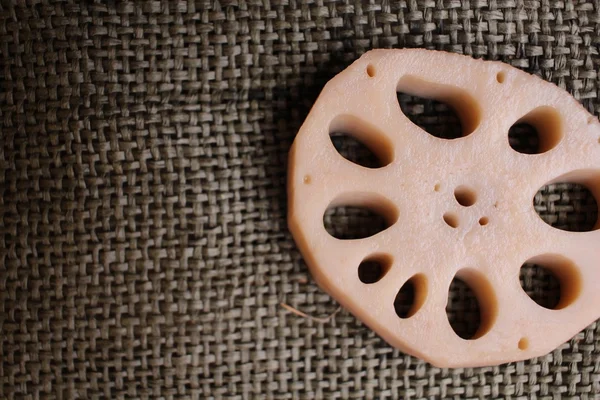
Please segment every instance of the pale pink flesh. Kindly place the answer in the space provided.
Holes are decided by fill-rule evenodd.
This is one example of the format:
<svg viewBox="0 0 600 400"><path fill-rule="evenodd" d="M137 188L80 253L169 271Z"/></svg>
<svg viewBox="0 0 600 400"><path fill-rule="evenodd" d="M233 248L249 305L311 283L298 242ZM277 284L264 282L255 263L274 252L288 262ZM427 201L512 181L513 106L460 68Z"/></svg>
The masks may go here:
<svg viewBox="0 0 600 400"><path fill-rule="evenodd" d="M502 63L474 60L465 56L422 50L375 50L364 55L326 85L299 132L290 153L289 186L289 227L317 283L394 347L440 366L486 366L547 354L600 316L600 230L574 233L555 229L543 222L533 208L532 199L541 186L556 180L585 184L600 200L600 127L597 120L584 110L570 95L554 85ZM401 111L395 94L398 90L451 103L460 115L468 135L454 140L437 139L410 122ZM371 237L357 240L339 240L329 235L322 224L326 208L337 205L368 206L396 221L390 228ZM474 340L463 340L452 330L445 311L449 286L457 274L477 293L484 320ZM564 287L558 310L544 309L527 296L519 284L519 268L529 259L553 269ZM381 169L364 168L345 159L333 147L329 135L332 130L350 132L390 163ZM537 127L542 138L541 154L521 154L509 147L508 130L515 122L523 119ZM357 269L362 260L377 255L391 257L393 266L379 282L367 285L359 280ZM392 305L400 287L417 274L415 314L405 319L398 318ZM474 190L476 204L465 208L455 201L454 190L462 185ZM460 225L453 229L443 219L444 214L452 213ZM484 227L478 223L482 216L490 220Z"/></svg>

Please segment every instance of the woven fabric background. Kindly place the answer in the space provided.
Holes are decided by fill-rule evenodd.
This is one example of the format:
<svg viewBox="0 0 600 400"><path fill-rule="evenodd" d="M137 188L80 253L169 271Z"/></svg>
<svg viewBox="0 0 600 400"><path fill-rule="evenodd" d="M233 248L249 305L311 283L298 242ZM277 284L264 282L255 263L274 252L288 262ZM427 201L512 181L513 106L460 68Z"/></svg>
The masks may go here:
<svg viewBox="0 0 600 400"><path fill-rule="evenodd" d="M347 0L99 1L83 0L1 0L0 13L0 397L9 399L132 398L251 399L600 398L600 325L594 324L546 357L496 367L469 369L439 369L394 350L344 310L323 323L288 313L282 302L321 319L335 312L338 305L315 285L286 227L286 160L290 144L324 82L370 48L426 47L506 62L564 87L593 112L600 113L599 86L600 1L445 0L367 1ZM590 212L590 202L576 188L559 185L543 189L536 198L537 209L550 223L577 223Z"/></svg>

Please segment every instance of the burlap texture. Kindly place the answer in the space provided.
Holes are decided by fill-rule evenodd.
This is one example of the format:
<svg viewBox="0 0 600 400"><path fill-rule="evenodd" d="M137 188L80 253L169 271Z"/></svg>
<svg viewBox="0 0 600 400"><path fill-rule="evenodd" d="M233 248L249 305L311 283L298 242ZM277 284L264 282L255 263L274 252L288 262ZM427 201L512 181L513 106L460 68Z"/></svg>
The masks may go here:
<svg viewBox="0 0 600 400"><path fill-rule="evenodd" d="M546 357L490 368L442 370L394 350L344 310L325 324L288 313L279 303L284 302L318 318L335 312L338 304L315 286L286 227L286 160L292 140L324 82L371 47L426 47L504 61L555 83L569 91L589 109L598 113L598 44L600 40L600 2L585 1L356 1L352 0L151 1L18 0L0 1L0 398L327 399L445 398L599 398L600 389L600 327L594 324ZM549 222L575 229L596 216L592 199L579 189L561 185L545 188L536 198L536 207ZM451 314L466 315L472 304L461 302L463 291L451 292ZM525 274L527 290L538 291L539 277Z"/></svg>

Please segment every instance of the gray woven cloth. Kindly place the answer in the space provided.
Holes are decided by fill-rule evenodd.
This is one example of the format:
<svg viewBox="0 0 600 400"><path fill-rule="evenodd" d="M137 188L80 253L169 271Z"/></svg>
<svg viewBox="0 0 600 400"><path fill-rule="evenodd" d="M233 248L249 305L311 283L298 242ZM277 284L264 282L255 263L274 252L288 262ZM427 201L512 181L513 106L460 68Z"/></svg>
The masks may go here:
<svg viewBox="0 0 600 400"><path fill-rule="evenodd" d="M600 111L597 93L600 33L600 2L583 1L355 1L317 0L305 3L293 0L132 2L23 0L0 1L0 398L326 399L451 398L600 398L600 326L594 324L546 357L495 367L471 369L439 369L394 350L344 309L325 322L290 314L280 303L285 303L319 319L332 315L339 306L315 285L286 227L286 161L290 144L324 82L370 48L425 47L503 61L554 82L569 91L591 111ZM581 188L557 185L543 189L534 199L539 213L550 223L574 229L597 217L595 204ZM450 294L449 316L458 319L472 312L473 301L461 301L467 292L456 286ZM523 282L531 294L549 285L539 275L524 273ZM329 224L362 216L344 212L326 217Z"/></svg>

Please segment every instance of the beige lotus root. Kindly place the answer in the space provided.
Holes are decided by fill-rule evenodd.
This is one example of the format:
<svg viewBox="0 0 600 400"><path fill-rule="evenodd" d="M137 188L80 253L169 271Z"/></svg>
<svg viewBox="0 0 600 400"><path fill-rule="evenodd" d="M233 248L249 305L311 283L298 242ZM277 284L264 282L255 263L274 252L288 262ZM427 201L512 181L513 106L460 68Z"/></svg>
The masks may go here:
<svg viewBox="0 0 600 400"><path fill-rule="evenodd" d="M531 200L543 185L554 182L582 183L600 200L600 125L573 97L554 85L502 63L476 60L460 55L422 50L378 50L369 52L327 83L298 134L290 153L289 186L289 227L317 283L340 303L392 345L441 367L457 367L493 365L544 355L600 317L600 230L569 232L551 227L538 216ZM454 109L462 121L463 137L451 140L434 137L415 125L402 113L397 98L398 91L445 102ZM339 240L327 233L322 219L327 208L345 205L368 208L385 217L390 227L370 237L353 240ZM474 337L465 341L453 331L446 313L449 285L458 276L475 292L481 311L481 325ZM519 283L519 271L524 262L533 262L551 270L561 283L561 298L555 310L541 307L526 294ZM351 162L337 152L330 139L331 132L346 132L370 148L385 165L380 168L367 168ZM508 142L508 129L519 120L536 127L541 142L537 154L524 154L514 150ZM409 281L415 290L411 311L399 317L393 304L399 291ZM381 266L381 277L374 283L365 283L359 278L358 267L369 260Z"/></svg>

